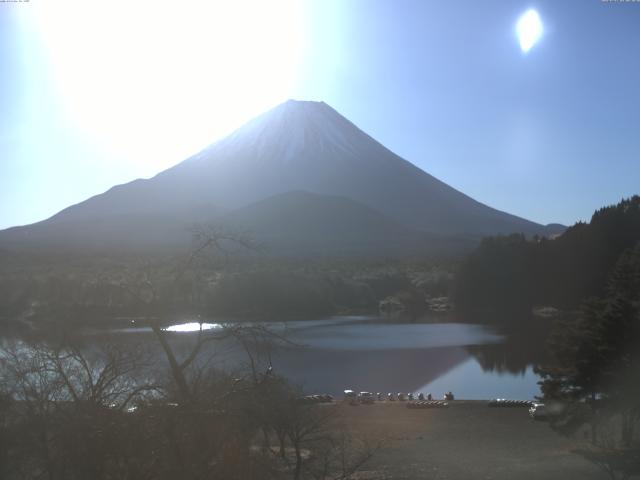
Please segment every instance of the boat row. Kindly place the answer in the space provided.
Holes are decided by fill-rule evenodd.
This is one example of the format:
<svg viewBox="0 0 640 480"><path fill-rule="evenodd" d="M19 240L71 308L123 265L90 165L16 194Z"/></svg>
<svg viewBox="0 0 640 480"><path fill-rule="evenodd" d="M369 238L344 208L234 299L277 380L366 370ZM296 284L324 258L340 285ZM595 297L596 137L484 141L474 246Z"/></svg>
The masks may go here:
<svg viewBox="0 0 640 480"><path fill-rule="evenodd" d="M418 409L446 408L449 406L449 403L444 401L411 401L406 404L407 408Z"/></svg>
<svg viewBox="0 0 640 480"><path fill-rule="evenodd" d="M528 408L532 406L533 402L524 400L514 400L497 398L489 401L488 406L491 407L524 407Z"/></svg>

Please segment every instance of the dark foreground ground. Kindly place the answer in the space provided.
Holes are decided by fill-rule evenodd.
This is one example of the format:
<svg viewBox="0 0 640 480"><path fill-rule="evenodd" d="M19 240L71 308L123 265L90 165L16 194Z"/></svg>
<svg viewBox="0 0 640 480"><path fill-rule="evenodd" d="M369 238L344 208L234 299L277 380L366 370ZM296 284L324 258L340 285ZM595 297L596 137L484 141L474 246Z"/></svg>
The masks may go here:
<svg viewBox="0 0 640 480"><path fill-rule="evenodd" d="M386 445L366 465L360 475L362 479L435 479L441 480L478 479L512 480L521 479L561 480L574 479L601 479L610 478L585 459L571 452L577 444L553 432L546 422L531 420L526 408L489 408L486 401L453 401L448 409L407 409L405 402L380 402L373 405L351 406L343 404L338 407L347 426L354 436L375 441L386 440Z"/></svg>

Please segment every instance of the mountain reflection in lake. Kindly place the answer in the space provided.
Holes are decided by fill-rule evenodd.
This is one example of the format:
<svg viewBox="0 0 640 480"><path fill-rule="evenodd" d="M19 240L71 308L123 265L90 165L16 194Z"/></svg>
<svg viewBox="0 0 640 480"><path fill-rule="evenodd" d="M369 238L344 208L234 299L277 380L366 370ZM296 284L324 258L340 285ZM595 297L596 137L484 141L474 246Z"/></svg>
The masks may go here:
<svg viewBox="0 0 640 480"><path fill-rule="evenodd" d="M438 398L447 390L453 391L458 398L483 399L495 397L528 399L539 393L536 376L530 367L542 345L528 342L529 348L524 348L520 343L531 337L504 335L486 326L456 323L391 323L376 317L335 317L321 320L267 323L271 330L286 337L293 344L280 347L270 353L274 371L301 385L306 392L319 392L339 395L345 388L378 392L429 392ZM243 361L242 353L231 349L226 352L226 359L220 361L219 366L231 368Z"/></svg>

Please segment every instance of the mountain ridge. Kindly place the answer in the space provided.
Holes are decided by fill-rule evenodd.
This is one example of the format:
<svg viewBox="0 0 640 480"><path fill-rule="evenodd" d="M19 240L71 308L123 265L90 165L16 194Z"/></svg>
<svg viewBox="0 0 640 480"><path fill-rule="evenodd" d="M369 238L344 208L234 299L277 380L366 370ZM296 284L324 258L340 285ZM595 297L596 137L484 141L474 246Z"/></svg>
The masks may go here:
<svg viewBox="0 0 640 480"><path fill-rule="evenodd" d="M289 100L262 114L196 154L148 179L139 179L117 186L63 210L46 220L30 225L0 231L0 244L19 244L21 239L46 245L52 231L59 230L58 236L76 244L95 243L96 239L85 233L87 225L104 224L103 234L124 246L128 237L138 237L144 245L144 229L152 229L156 235L161 233L163 220L169 230L197 222L218 222L234 211L286 192L304 191L322 196L346 198L378 213L406 229L442 236L478 236L516 232L547 235L547 227L489 207L456 190L392 152L325 103ZM123 224L123 217L132 219Z"/></svg>

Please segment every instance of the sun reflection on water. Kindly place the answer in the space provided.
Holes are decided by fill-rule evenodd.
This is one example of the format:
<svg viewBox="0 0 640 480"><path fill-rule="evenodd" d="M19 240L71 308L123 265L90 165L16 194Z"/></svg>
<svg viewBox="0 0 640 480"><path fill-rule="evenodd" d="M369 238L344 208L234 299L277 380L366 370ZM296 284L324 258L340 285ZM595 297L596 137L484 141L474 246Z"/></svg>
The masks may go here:
<svg viewBox="0 0 640 480"><path fill-rule="evenodd" d="M163 329L164 331L171 332L196 332L200 330L213 330L222 328L222 325L217 323L208 323L190 322L185 323L172 325Z"/></svg>

